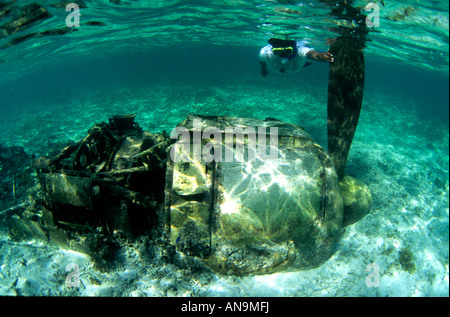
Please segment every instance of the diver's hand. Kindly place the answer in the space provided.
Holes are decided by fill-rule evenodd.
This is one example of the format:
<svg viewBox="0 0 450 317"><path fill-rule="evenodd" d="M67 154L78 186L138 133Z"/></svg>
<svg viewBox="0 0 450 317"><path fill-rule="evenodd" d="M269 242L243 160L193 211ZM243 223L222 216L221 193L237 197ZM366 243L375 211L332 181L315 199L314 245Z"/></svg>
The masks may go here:
<svg viewBox="0 0 450 317"><path fill-rule="evenodd" d="M330 53L329 49L326 53L322 53L322 60L326 62L334 62L334 56Z"/></svg>
<svg viewBox="0 0 450 317"><path fill-rule="evenodd" d="M329 49L327 52L320 52L312 50L311 50L305 55L310 59L315 61L324 62L334 62L334 56L330 53Z"/></svg>

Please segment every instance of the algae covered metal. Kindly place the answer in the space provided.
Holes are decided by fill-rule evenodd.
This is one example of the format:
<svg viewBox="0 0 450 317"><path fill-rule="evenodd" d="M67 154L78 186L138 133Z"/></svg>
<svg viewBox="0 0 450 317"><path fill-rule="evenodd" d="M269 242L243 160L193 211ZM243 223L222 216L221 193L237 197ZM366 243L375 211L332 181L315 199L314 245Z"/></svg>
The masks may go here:
<svg viewBox="0 0 450 317"><path fill-rule="evenodd" d="M311 139L302 127L272 119L260 120L247 118L195 116L191 114L168 134L144 132L135 121L135 115L117 116L90 129L85 138L65 148L57 156L38 158L34 164L40 184L40 201L35 201L34 208L9 212L10 233L14 236L32 237L89 254L104 267L114 258L113 251L123 240L132 241L144 236L153 240L168 262L178 255L178 262L192 263L191 258L205 268L224 274L260 274L291 270L307 269L319 266L331 256L344 226L355 222L371 210L371 197L367 186L348 176L340 182L328 153Z"/></svg>
<svg viewBox="0 0 450 317"><path fill-rule="evenodd" d="M109 232L120 230L127 235L134 236L145 231L146 227L143 223L147 223L150 218L154 218L155 210L163 199L162 193L164 178L166 148L171 142L166 134L153 134L143 131L134 120L135 115L124 115L111 118L109 124L103 123L97 125L90 129L87 136L82 140L66 148L58 155L52 159L41 158L36 161L35 165L44 196L44 203L58 220L70 226L70 223L87 225L94 227L100 225L104 226Z"/></svg>
<svg viewBox="0 0 450 317"><path fill-rule="evenodd" d="M301 127L270 119L262 120L228 117L204 117L191 115L178 127L184 127L189 133L191 147L182 142L186 134L180 133L181 139L172 146L175 153L185 159L179 162L169 161L166 182L166 225L170 240L180 251L203 258L211 269L225 273L266 273L288 269L304 269L318 266L328 259L339 236L343 220L344 206L338 179L330 159L325 150L315 143ZM208 148L208 143L213 143L210 147L223 155L208 162L195 156L195 133L202 134L201 142L196 144L202 149ZM256 150L250 142L253 132L258 137ZM238 141L243 141L244 156L238 157L240 146ZM232 152L232 160L225 160L226 152ZM254 160L249 158L254 151Z"/></svg>

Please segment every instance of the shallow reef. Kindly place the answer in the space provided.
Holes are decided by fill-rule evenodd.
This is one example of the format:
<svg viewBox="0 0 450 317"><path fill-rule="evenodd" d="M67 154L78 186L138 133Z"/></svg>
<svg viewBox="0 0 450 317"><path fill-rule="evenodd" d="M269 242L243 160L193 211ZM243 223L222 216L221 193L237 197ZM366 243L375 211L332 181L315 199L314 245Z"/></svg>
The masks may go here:
<svg viewBox="0 0 450 317"><path fill-rule="evenodd" d="M164 250L149 236L131 242L116 235L119 248L110 245L97 254L88 255L34 241L19 241L8 235L5 226L1 226L0 257L3 264L0 270L0 291L1 295L100 296L448 296L448 131L431 121L416 121L416 114L411 109L412 100L396 98L388 94L380 95L368 91L355 138L351 150L346 172L367 184L372 194L372 211L359 221L346 227L330 259L318 268L306 271L230 277L205 270L198 259L185 257L168 249ZM146 89L129 91L123 89L105 98L100 92L91 96L88 104L73 100L66 112L57 112L59 105L45 104L37 105L29 112L12 113L9 120L1 119L3 149L13 146L22 147L27 157L47 155L51 149L60 148L82 138L92 125L111 116L114 112L134 112L143 128L154 132L164 130L168 131L194 109L213 115L251 116L257 118L276 117L280 120L303 125L313 138L323 145L326 141L326 122L325 97L311 86L300 97L295 87L285 88L281 96L278 88L268 89L244 81L238 86L211 86L195 95L199 86L186 84L178 88L163 84L153 87L151 97ZM10 170L1 169L4 191L3 210L12 207L12 186ZM66 288L66 266L71 263L79 265L81 285L77 288ZM380 287L366 286L367 264L378 264ZM175 94L182 88L191 98L185 97L184 102L176 103ZM93 250L101 248L100 235L94 232L91 245ZM32 195L39 198L37 192L24 190L15 205L25 202L22 198ZM33 171L19 168L20 172L25 170L34 187ZM105 265L97 255L107 257L109 265ZM16 208L37 208L26 204ZM170 112L166 100L172 100ZM83 112L83 121L78 114Z"/></svg>

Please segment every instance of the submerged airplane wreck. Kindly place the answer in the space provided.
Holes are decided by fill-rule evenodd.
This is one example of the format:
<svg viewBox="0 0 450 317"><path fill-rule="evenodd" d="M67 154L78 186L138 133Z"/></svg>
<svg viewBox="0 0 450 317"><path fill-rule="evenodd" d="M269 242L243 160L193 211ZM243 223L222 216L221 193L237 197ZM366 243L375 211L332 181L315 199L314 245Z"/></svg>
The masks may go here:
<svg viewBox="0 0 450 317"><path fill-rule="evenodd" d="M85 138L65 148L56 156L36 158L33 164L39 181L37 198L25 208L12 208L4 213L11 239L39 239L61 247L89 254L98 268L106 268L112 260L121 240L133 241L142 236L149 237L164 250L168 262L176 254L182 254L184 259L194 259L206 268L225 274L258 274L314 268L324 263L331 255L344 227L357 221L370 211L372 199L368 187L350 176L339 179L328 153L313 141L303 128L273 119L260 120L230 117L210 117L190 115L177 126L190 135L189 146L179 147L179 136L143 131L135 121L134 114L114 117L91 128ZM195 130L195 119L206 129L214 127L216 135L224 136L228 128L277 128L277 160L264 160L257 154L254 160L223 162L219 160L206 161L192 155L190 151ZM248 137L240 139L236 136L227 144L220 138L203 137L200 145L215 142L235 155L241 145L247 158L250 152ZM183 160L173 160L169 154L178 153Z"/></svg>

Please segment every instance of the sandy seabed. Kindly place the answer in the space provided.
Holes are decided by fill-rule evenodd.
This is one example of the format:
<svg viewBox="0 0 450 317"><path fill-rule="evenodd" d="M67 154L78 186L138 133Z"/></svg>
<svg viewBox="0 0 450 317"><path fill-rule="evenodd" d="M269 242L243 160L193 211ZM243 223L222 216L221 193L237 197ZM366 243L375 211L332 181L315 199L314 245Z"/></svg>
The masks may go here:
<svg viewBox="0 0 450 317"><path fill-rule="evenodd" d="M299 272L240 277L218 275L207 272L198 272L167 263L147 261L142 257L142 247L138 242L124 245L119 255L121 264L107 272L99 272L93 266L89 257L79 253L50 246L37 241L12 242L6 234L6 228L0 228L0 295L49 296L327 296L449 296L449 134L444 126L440 127L433 122L419 120L420 115L405 103L412 102L393 95L376 95L366 92L362 113L347 165L347 173L368 184L374 197L372 212L357 223L346 228L333 256L319 268ZM268 89L249 84L213 86L181 85L177 87L162 84L151 88L125 89L105 95L99 92L64 105L40 105L15 111L0 119L1 144L22 146L29 153L45 155L50 147L62 148L68 141L83 138L90 127L114 114L135 112L137 122L146 130L153 132L169 131L190 112L207 115L228 115L259 118L274 117L284 121L302 125L320 145L326 147L326 95L312 88L299 95L295 89ZM79 287L68 288L66 266L74 262L79 268Z"/></svg>

